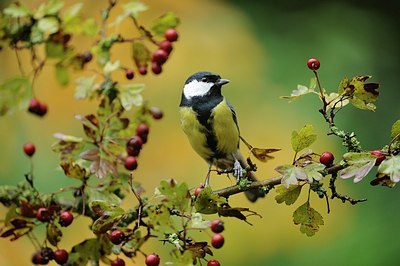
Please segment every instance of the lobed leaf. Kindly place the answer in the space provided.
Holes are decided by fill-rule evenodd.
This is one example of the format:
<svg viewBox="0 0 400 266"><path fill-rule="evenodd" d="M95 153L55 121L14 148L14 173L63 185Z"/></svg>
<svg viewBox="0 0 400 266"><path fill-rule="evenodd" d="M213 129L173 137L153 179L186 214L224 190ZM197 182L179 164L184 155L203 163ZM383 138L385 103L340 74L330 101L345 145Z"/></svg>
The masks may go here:
<svg viewBox="0 0 400 266"><path fill-rule="evenodd" d="M318 212L310 206L309 202L308 201L305 203L297 208L293 214L293 221L296 225L300 224L300 231L308 236L313 236L315 233L319 231L319 227L324 224L323 218L319 212Z"/></svg>
<svg viewBox="0 0 400 266"><path fill-rule="evenodd" d="M375 164L377 158L369 153L365 152L358 153L356 152L350 152L343 155L343 159L344 159L348 166L343 169L339 171L338 176L343 179L354 177L354 183L360 182L364 177L368 174Z"/></svg>
<svg viewBox="0 0 400 266"><path fill-rule="evenodd" d="M364 83L372 76L355 76L350 80L346 77L340 82L338 91L339 95L344 96L349 99L350 103L357 108L361 109L374 111L377 107L373 104L377 99L379 95L379 90L378 92L379 84L377 83Z"/></svg>
<svg viewBox="0 0 400 266"><path fill-rule="evenodd" d="M17 3L13 3L6 7L7 8L3 9L3 13L12 17L17 18L21 18L30 15L30 13L29 8L21 3L15 4Z"/></svg>
<svg viewBox="0 0 400 266"><path fill-rule="evenodd" d="M299 85L301 84L297 85L297 89L296 89L292 91L290 96L283 96L279 97L282 99L286 99L291 100L288 102L297 100L301 97L307 94L311 93L315 93L314 87L313 89L312 87L309 88L303 85Z"/></svg>
<svg viewBox="0 0 400 266"><path fill-rule="evenodd" d="M385 159L379 166L378 170L378 174L384 175L389 177L391 182L398 183L400 180L400 156L392 156L388 159Z"/></svg>
<svg viewBox="0 0 400 266"><path fill-rule="evenodd" d="M180 22L179 18L176 16L174 12L167 12L167 13L155 20L152 25L151 29L152 33L153 31L156 35L163 36L166 30L168 29L177 27Z"/></svg>
<svg viewBox="0 0 400 266"><path fill-rule="evenodd" d="M391 137L392 139L396 137L396 136L400 134L400 120L398 120L392 125L391 132Z"/></svg>
<svg viewBox="0 0 400 266"><path fill-rule="evenodd" d="M4 81L0 84L0 116L10 113L19 105L22 108L27 108L31 93L31 83L27 77L18 76L11 79Z"/></svg>
<svg viewBox="0 0 400 266"><path fill-rule="evenodd" d="M292 132L291 142L292 146L292 148L296 153L299 152L304 149L309 147L317 138L317 136L314 132L314 127L311 125L305 125L299 132L295 131Z"/></svg>
<svg viewBox="0 0 400 266"><path fill-rule="evenodd" d="M134 106L141 106L143 102L143 98L141 94L142 91L144 90L145 86L144 84L131 84L123 86L120 89L120 96L121 104L126 111L128 111Z"/></svg>
<svg viewBox="0 0 400 266"><path fill-rule="evenodd" d="M202 190L201 190L195 201L195 208L197 212L204 214L210 214L217 213L218 211L218 204L221 203L226 203L226 199L222 197L220 197L216 194L213 194L212 191L211 187L206 187Z"/></svg>
<svg viewBox="0 0 400 266"><path fill-rule="evenodd" d="M151 54L148 48L141 42L133 42L132 45L132 50L133 58L137 67L144 66L146 66L150 60L151 58Z"/></svg>
<svg viewBox="0 0 400 266"><path fill-rule="evenodd" d="M303 168L294 166L295 165L283 165L275 168L276 171L282 174L282 176L281 183L284 187L289 188L291 184L295 186L298 182L298 180L307 180L307 176Z"/></svg>
<svg viewBox="0 0 400 266"><path fill-rule="evenodd" d="M284 186L277 186L276 191L278 195L275 198L276 202L279 204L285 202L286 205L290 205L296 202L301 192L301 190L303 186L301 185L296 185L290 184L288 188Z"/></svg>

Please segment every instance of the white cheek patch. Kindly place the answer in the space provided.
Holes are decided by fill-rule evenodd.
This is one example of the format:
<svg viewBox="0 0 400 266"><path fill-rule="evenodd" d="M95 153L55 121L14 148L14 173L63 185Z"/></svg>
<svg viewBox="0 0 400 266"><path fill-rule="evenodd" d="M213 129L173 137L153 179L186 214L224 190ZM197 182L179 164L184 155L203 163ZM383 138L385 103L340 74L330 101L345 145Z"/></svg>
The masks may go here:
<svg viewBox="0 0 400 266"><path fill-rule="evenodd" d="M211 88L214 85L211 81L210 83L204 82L200 82L196 80L194 80L184 86L183 92L186 98L190 99L191 98L197 96L203 96L207 94L207 93Z"/></svg>

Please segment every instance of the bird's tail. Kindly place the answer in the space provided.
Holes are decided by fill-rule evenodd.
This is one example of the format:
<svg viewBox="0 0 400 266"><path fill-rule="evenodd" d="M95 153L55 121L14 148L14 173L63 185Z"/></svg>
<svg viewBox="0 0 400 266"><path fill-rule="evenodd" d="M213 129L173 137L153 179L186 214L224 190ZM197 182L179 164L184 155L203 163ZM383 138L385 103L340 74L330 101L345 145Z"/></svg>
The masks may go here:
<svg viewBox="0 0 400 266"><path fill-rule="evenodd" d="M260 188L256 188L258 189L253 189L245 191L245 195L250 202L255 202L258 198L262 198L265 197L265 191L264 191ZM254 174L252 171L250 177L248 177L249 180L255 182L253 181L257 181L257 179Z"/></svg>
<svg viewBox="0 0 400 266"><path fill-rule="evenodd" d="M253 189L245 191L245 195L250 202L255 202L258 198L262 198L265 197L265 191L264 191L260 188L256 188L258 189ZM244 169L248 167L248 166L240 152L239 151L237 155L236 155L241 165ZM245 177L248 178L251 182L258 181L258 180L252 171L251 173L249 177Z"/></svg>

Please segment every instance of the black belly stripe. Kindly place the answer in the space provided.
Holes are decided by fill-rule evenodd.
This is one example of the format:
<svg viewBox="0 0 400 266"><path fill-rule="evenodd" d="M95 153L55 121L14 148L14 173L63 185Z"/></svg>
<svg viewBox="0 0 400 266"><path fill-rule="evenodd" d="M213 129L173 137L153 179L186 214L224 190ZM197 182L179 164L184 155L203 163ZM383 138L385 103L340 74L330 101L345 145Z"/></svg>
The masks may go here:
<svg viewBox="0 0 400 266"><path fill-rule="evenodd" d="M223 158L227 155L218 151L217 148L218 141L217 141L213 127L213 123L212 110L223 100L223 96L212 95L212 97L203 96L201 97L193 97L189 100L184 97L182 99L180 106L186 106L191 107L196 112L198 120L199 120L200 124L204 126L204 132L203 132L206 136L206 145L213 153L212 157L207 159L210 163L214 159Z"/></svg>

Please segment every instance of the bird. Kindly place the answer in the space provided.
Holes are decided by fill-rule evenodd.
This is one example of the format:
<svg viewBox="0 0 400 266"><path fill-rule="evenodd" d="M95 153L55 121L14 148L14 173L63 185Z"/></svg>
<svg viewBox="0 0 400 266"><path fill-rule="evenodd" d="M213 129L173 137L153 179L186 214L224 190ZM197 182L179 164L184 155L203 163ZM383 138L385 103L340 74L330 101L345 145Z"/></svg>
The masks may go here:
<svg viewBox="0 0 400 266"><path fill-rule="evenodd" d="M241 137L235 110L228 100L223 96L221 91L222 87L231 81L222 78L219 74L203 71L192 74L186 81L183 88L179 109L180 125L195 152L208 163L208 172L205 181L205 186L209 185L210 172L213 165L218 169L223 170L231 169L238 182L242 178L247 178L251 181L258 181L253 172L249 175L243 174L243 170L248 166L241 153L239 147ZM265 192L260 189L252 189L244 192L249 201L254 202L259 198L265 196Z"/></svg>

